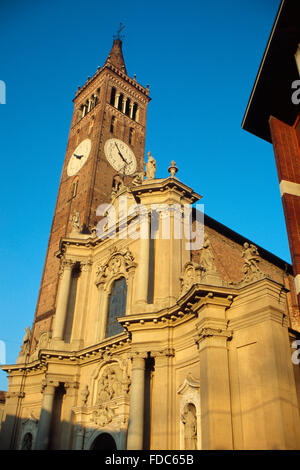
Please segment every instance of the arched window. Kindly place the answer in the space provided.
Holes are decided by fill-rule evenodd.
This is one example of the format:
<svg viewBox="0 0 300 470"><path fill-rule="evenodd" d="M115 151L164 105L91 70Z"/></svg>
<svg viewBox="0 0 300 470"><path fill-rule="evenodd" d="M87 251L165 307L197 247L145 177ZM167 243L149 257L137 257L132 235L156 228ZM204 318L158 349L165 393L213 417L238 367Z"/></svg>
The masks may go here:
<svg viewBox="0 0 300 470"><path fill-rule="evenodd" d="M115 87L112 87L111 92L110 103L113 107L115 103L116 89Z"/></svg>
<svg viewBox="0 0 300 470"><path fill-rule="evenodd" d="M120 333L123 331L123 327L118 323L117 318L125 315L126 311L127 287L126 279L123 277L113 282L111 293L109 297L109 303L107 319L106 334L106 338Z"/></svg>
<svg viewBox="0 0 300 470"><path fill-rule="evenodd" d="M132 118L133 120L137 120L137 116L138 104L136 103L134 103L133 108Z"/></svg>
<svg viewBox="0 0 300 470"><path fill-rule="evenodd" d="M130 101L132 101L128 98L127 97L125 109L125 113L128 117L130 114Z"/></svg>
<svg viewBox="0 0 300 470"><path fill-rule="evenodd" d="M119 95L118 106L118 110L122 111L123 109L123 101L124 95L122 93Z"/></svg>

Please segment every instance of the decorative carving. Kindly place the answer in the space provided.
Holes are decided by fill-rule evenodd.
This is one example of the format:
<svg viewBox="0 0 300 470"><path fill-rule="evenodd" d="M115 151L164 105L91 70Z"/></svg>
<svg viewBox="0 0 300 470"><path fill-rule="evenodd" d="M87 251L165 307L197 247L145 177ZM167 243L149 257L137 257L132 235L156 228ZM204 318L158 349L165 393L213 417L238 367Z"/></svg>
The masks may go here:
<svg viewBox="0 0 300 470"><path fill-rule="evenodd" d="M72 227L72 232L77 233L81 232L80 231L80 213L76 210L72 216L70 218L71 223Z"/></svg>
<svg viewBox="0 0 300 470"><path fill-rule="evenodd" d="M161 357L175 357L175 350L172 348L167 348L162 350L156 351L151 351L151 356L156 358Z"/></svg>
<svg viewBox="0 0 300 470"><path fill-rule="evenodd" d="M142 184L144 177L144 172L138 172L140 173L135 173L133 176L132 184L133 186L137 186L141 184Z"/></svg>
<svg viewBox="0 0 300 470"><path fill-rule="evenodd" d="M81 390L80 395L80 402L81 400L80 406L86 406L89 394L89 390L88 385L85 385L83 389Z"/></svg>
<svg viewBox="0 0 300 470"><path fill-rule="evenodd" d="M64 258L65 259L62 259L60 268L59 272L59 276L62 277L63 274L65 269L72 269L75 263L73 260Z"/></svg>
<svg viewBox="0 0 300 470"><path fill-rule="evenodd" d="M114 251L111 255L107 263L103 265L99 265L97 268L96 273L97 276L96 283L98 285L106 282L120 274L122 274L127 278L128 271L132 268L136 267L136 263L134 262L134 258L130 250L128 249L121 251Z"/></svg>
<svg viewBox="0 0 300 470"><path fill-rule="evenodd" d="M25 329L25 335L23 339L22 345L21 347L20 356L27 356L25 355L29 354L32 334L30 327L29 326Z"/></svg>
<svg viewBox="0 0 300 470"><path fill-rule="evenodd" d="M181 285L181 295L185 294L194 284L200 283L201 279L201 273L204 269L199 265L198 264L191 262L187 262L184 268L183 274L184 275L180 277Z"/></svg>
<svg viewBox="0 0 300 470"><path fill-rule="evenodd" d="M204 241L203 246L200 257L200 264L203 269L207 272L216 272L216 270L214 262L214 256L212 251L211 244L206 234L204 237Z"/></svg>
<svg viewBox="0 0 300 470"><path fill-rule="evenodd" d="M49 343L49 341L51 337L51 333L49 332L45 332L41 334L38 340L36 347L37 350L44 349L42 348L46 349Z"/></svg>
<svg viewBox="0 0 300 470"><path fill-rule="evenodd" d="M105 369L99 380L98 385L97 393L96 404L101 404L107 402L116 398L125 393L126 395L128 392L128 381L124 382L123 378L123 374L120 368L117 364L113 364Z"/></svg>
<svg viewBox="0 0 300 470"><path fill-rule="evenodd" d="M259 253L256 246L252 244L245 242L243 246L242 256L245 261L242 269L244 276L242 280L243 283L253 282L260 279L265 276L264 275L257 264L260 262Z"/></svg>
<svg viewBox="0 0 300 470"><path fill-rule="evenodd" d="M80 261L80 265L81 271L85 272L90 270L92 265L92 262L89 258L88 260L84 260Z"/></svg>
<svg viewBox="0 0 300 470"><path fill-rule="evenodd" d="M153 179L155 178L156 168L156 162L154 158L152 156L150 150L148 153L148 161L145 166L146 168L145 175L147 180L148 179Z"/></svg>
<svg viewBox="0 0 300 470"><path fill-rule="evenodd" d="M93 412L91 420L93 422L98 426L102 427L110 423L112 420L114 416L114 412L109 405L103 405Z"/></svg>
<svg viewBox="0 0 300 470"><path fill-rule="evenodd" d="M120 178L120 175L115 175L113 178L112 188L111 195L113 200L119 192L126 187L123 180L121 176Z"/></svg>
<svg viewBox="0 0 300 470"><path fill-rule="evenodd" d="M172 178L174 178L176 173L178 172L178 167L177 169L176 162L173 160L172 159L171 165L168 169L168 171L170 174Z"/></svg>
<svg viewBox="0 0 300 470"><path fill-rule="evenodd" d="M218 329L207 327L203 327L205 328L201 328L198 332L198 335L196 340L196 344L208 337L212 337L215 336L223 337L229 340L232 338L233 332L232 330L228 330Z"/></svg>

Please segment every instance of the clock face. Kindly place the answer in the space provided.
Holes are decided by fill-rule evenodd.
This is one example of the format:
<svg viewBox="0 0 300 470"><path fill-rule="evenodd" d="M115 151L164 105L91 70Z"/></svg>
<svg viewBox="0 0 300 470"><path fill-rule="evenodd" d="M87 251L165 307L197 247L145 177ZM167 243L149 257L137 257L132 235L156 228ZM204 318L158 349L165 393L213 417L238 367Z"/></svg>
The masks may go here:
<svg viewBox="0 0 300 470"><path fill-rule="evenodd" d="M73 153L70 159L68 164L67 171L68 176L74 176L83 166L86 162L90 153L91 147L91 140L87 138L87 139L83 140L76 148Z"/></svg>
<svg viewBox="0 0 300 470"><path fill-rule="evenodd" d="M120 140L115 138L111 138L106 141L104 148L104 152L106 157L108 161L115 170L121 174L130 175L136 171L137 165L135 156L133 152L127 144Z"/></svg>

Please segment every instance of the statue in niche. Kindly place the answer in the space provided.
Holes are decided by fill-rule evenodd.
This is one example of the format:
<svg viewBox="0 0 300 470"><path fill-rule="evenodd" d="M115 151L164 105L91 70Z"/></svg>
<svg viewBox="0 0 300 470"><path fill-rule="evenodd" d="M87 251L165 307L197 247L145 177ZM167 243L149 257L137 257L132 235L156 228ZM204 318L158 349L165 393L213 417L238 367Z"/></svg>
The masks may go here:
<svg viewBox="0 0 300 470"><path fill-rule="evenodd" d="M28 325L27 329L23 329L25 330L25 336L24 336L22 344L20 353L21 355L25 355L29 353L31 340L32 335L30 327Z"/></svg>
<svg viewBox="0 0 300 470"><path fill-rule="evenodd" d="M190 403L185 405L181 418L184 425L184 440L185 450L197 450L197 424L196 409L194 405Z"/></svg>
<svg viewBox="0 0 300 470"><path fill-rule="evenodd" d="M153 179L155 178L156 166L156 161L152 156L150 150L148 153L148 161L145 166L146 168L145 175L147 180L148 179Z"/></svg>
<svg viewBox="0 0 300 470"><path fill-rule="evenodd" d="M216 269L214 263L214 256L212 251L211 244L206 234L204 237L204 241L200 259L200 265L208 272L216 271Z"/></svg>
<svg viewBox="0 0 300 470"><path fill-rule="evenodd" d="M72 227L72 232L76 232L79 233L80 229L80 213L76 210L74 214L70 219Z"/></svg>

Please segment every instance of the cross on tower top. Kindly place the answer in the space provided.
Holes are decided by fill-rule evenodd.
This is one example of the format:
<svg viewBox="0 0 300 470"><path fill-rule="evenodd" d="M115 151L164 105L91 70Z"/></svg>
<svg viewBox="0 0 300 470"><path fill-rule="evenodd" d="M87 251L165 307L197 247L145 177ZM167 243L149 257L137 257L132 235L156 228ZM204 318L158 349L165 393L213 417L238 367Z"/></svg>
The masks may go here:
<svg viewBox="0 0 300 470"><path fill-rule="evenodd" d="M120 34L122 30L127 26L125 24L124 26L121 22L119 28L120 29L118 29L116 34L113 35L114 40L115 39L119 39L120 40L124 38L123 34L122 37Z"/></svg>

